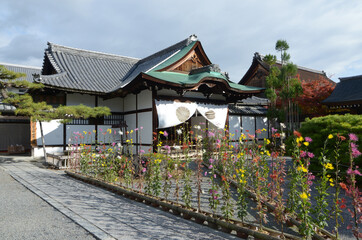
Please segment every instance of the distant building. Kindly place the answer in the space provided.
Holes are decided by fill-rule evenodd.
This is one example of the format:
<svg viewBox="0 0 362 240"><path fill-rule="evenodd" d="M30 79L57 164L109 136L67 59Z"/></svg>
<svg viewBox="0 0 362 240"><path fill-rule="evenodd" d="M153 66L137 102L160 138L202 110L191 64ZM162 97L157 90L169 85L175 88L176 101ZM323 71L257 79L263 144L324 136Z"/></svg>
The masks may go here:
<svg viewBox="0 0 362 240"><path fill-rule="evenodd" d="M14 113L15 108L13 106L1 102L1 95L0 97L0 137L0 152L8 152L11 146L13 151L15 154L17 146L22 146L26 152L31 152L31 125L29 117L16 116ZM9 70L19 73L24 73L26 76L23 78L31 83L33 80L33 74L40 74L41 70L41 67L32 67L12 64L4 63L0 63L3 66ZM25 93L26 89L11 88L7 90L21 94Z"/></svg>
<svg viewBox="0 0 362 240"><path fill-rule="evenodd" d="M263 61L262 57L257 51L254 55L253 60L251 65L245 74L239 82L239 84L257 87L266 88L266 78L269 74L269 65ZM297 71L297 75L301 81L309 81L313 80L324 79L334 84L336 83L333 80L329 79L324 71L320 71L299 66L297 66L298 70ZM276 64L279 67L281 67L281 64L278 60Z"/></svg>
<svg viewBox="0 0 362 240"><path fill-rule="evenodd" d="M340 82L336 86L333 92L328 98L323 101L323 104L327 105L332 113L337 113L342 114L346 113L357 114L362 114L362 75L340 78Z"/></svg>

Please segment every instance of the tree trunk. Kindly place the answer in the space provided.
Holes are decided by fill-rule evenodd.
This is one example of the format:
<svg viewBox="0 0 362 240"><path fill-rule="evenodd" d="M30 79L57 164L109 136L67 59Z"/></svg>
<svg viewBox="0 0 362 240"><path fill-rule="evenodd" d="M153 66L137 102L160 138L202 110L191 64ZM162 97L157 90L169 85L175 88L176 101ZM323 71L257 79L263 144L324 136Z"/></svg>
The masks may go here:
<svg viewBox="0 0 362 240"><path fill-rule="evenodd" d="M41 134L42 145L43 149L44 157L45 162L47 162L47 158L45 145L45 141L43 131L42 123L40 120L39 123Z"/></svg>

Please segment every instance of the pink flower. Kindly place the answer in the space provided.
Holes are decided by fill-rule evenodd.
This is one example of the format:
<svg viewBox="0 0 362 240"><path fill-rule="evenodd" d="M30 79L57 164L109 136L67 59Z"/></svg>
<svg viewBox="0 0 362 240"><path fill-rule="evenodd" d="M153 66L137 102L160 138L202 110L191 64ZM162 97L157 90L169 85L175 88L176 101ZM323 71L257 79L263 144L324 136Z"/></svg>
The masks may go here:
<svg viewBox="0 0 362 240"><path fill-rule="evenodd" d="M207 176L207 171L205 171L204 175Z"/></svg>
<svg viewBox="0 0 362 240"><path fill-rule="evenodd" d="M314 158L315 155L311 152L309 152L307 153L309 158Z"/></svg>
<svg viewBox="0 0 362 240"><path fill-rule="evenodd" d="M165 130L163 135L166 137L168 137L169 133L168 135L167 130L166 132Z"/></svg>
<svg viewBox="0 0 362 240"><path fill-rule="evenodd" d="M142 154L143 153L145 153L145 151L143 150L138 151Z"/></svg>
<svg viewBox="0 0 362 240"><path fill-rule="evenodd" d="M357 135L356 135L352 133L350 133L349 136L350 140L353 141L358 141L358 139Z"/></svg>
<svg viewBox="0 0 362 240"><path fill-rule="evenodd" d="M214 161L214 159L210 158L209 161L211 165Z"/></svg>
<svg viewBox="0 0 362 240"><path fill-rule="evenodd" d="M310 143L311 141L312 143L312 139L309 137L305 137L305 141Z"/></svg>
<svg viewBox="0 0 362 240"><path fill-rule="evenodd" d="M278 130L272 127L272 133L276 133Z"/></svg>
<svg viewBox="0 0 362 240"><path fill-rule="evenodd" d="M146 168L143 168L142 172L144 172L142 173L146 172Z"/></svg>
<svg viewBox="0 0 362 240"><path fill-rule="evenodd" d="M358 149L354 148L353 150L352 148L352 157L355 158L356 158L361 155L361 153Z"/></svg>
<svg viewBox="0 0 362 240"><path fill-rule="evenodd" d="M135 131L138 131L140 129L136 128L135 127Z"/></svg>
<svg viewBox="0 0 362 240"><path fill-rule="evenodd" d="M214 174L214 178L216 178L216 174Z"/></svg>
<svg viewBox="0 0 362 240"><path fill-rule="evenodd" d="M168 177L169 179L173 177L172 176L169 172L168 174Z"/></svg>
<svg viewBox="0 0 362 240"><path fill-rule="evenodd" d="M214 137L215 135L216 134L210 131L208 131L208 137Z"/></svg>
<svg viewBox="0 0 362 240"><path fill-rule="evenodd" d="M115 141L114 143L113 141L111 145L114 147L116 145Z"/></svg>
<svg viewBox="0 0 362 240"><path fill-rule="evenodd" d="M304 158L305 156L306 158L307 152L301 150L300 155L300 156Z"/></svg>
<svg viewBox="0 0 362 240"><path fill-rule="evenodd" d="M212 169L214 167L211 165L209 165L209 169Z"/></svg>

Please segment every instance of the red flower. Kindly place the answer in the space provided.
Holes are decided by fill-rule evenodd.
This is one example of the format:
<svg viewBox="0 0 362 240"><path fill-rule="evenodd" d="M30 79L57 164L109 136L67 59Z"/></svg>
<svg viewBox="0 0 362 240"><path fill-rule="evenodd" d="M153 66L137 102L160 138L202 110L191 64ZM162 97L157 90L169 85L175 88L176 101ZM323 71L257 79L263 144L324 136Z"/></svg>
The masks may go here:
<svg viewBox="0 0 362 240"><path fill-rule="evenodd" d="M294 136L301 137L302 136L301 133L295 130L294 129L294 133L293 131Z"/></svg>

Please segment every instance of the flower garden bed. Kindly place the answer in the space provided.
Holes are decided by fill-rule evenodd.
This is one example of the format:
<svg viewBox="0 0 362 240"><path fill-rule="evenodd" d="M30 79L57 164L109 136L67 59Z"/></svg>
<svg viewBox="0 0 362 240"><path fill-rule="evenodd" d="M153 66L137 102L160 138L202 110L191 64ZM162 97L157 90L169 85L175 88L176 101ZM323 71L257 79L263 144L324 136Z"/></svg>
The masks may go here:
<svg viewBox="0 0 362 240"><path fill-rule="evenodd" d="M362 210L361 195L356 186L355 176L360 174L354 163L354 158L359 154L356 135L351 134L348 138L337 135L329 135L324 144L332 144L336 147L334 159L326 158L325 149L315 155L308 151L309 144L313 144L311 138L301 136L299 132L294 132L293 149L290 164L287 169L283 146L278 147L280 133L273 129L271 139L257 139L256 135L242 134L232 142L233 135L226 130L214 132L195 127L195 130L176 130L174 135L179 139L171 140L179 146L167 146L168 134L165 130L154 134L155 149L147 154L133 144L132 131L126 133L127 142L122 147L115 143L93 145L78 142L80 139L91 138L90 133L76 134L74 143L70 145L70 149L74 149L74 154L70 153L70 163L71 169L68 174L119 193L131 199L154 206L199 223L244 237L250 235L258 239L275 239L279 238L296 239L339 239L338 229L341 225L340 221L341 213L346 207L345 199L341 197L341 190L345 191L351 203L349 207L352 214L352 226L353 234L359 234L358 224ZM349 182L341 182L338 158L342 154L350 154L350 166L347 173ZM311 158L317 159L322 169L313 191L311 186L315 177L309 169ZM343 141L348 141L351 150L347 153L341 153L338 145ZM332 215L335 236L324 229L330 221ZM110 130L102 134L106 137ZM290 229L286 225L294 225ZM261 129L256 133L261 135ZM177 149L176 153L171 151Z"/></svg>
<svg viewBox="0 0 362 240"><path fill-rule="evenodd" d="M274 240L281 239L282 235L286 239L303 239L300 237L285 233L264 227L259 230L257 225L252 225L243 223L235 219L226 220L222 216L213 214L205 211L199 211L194 208L188 208L182 204L160 198L158 198L130 188L126 188L110 183L105 182L102 180L71 171L65 171L69 176L93 185L100 187L136 201L141 202L174 214L182 216L185 219L192 220L197 223L205 225L215 229L218 229L228 233L232 232L238 236L246 239L249 235L257 239ZM316 235L313 239L326 239Z"/></svg>

